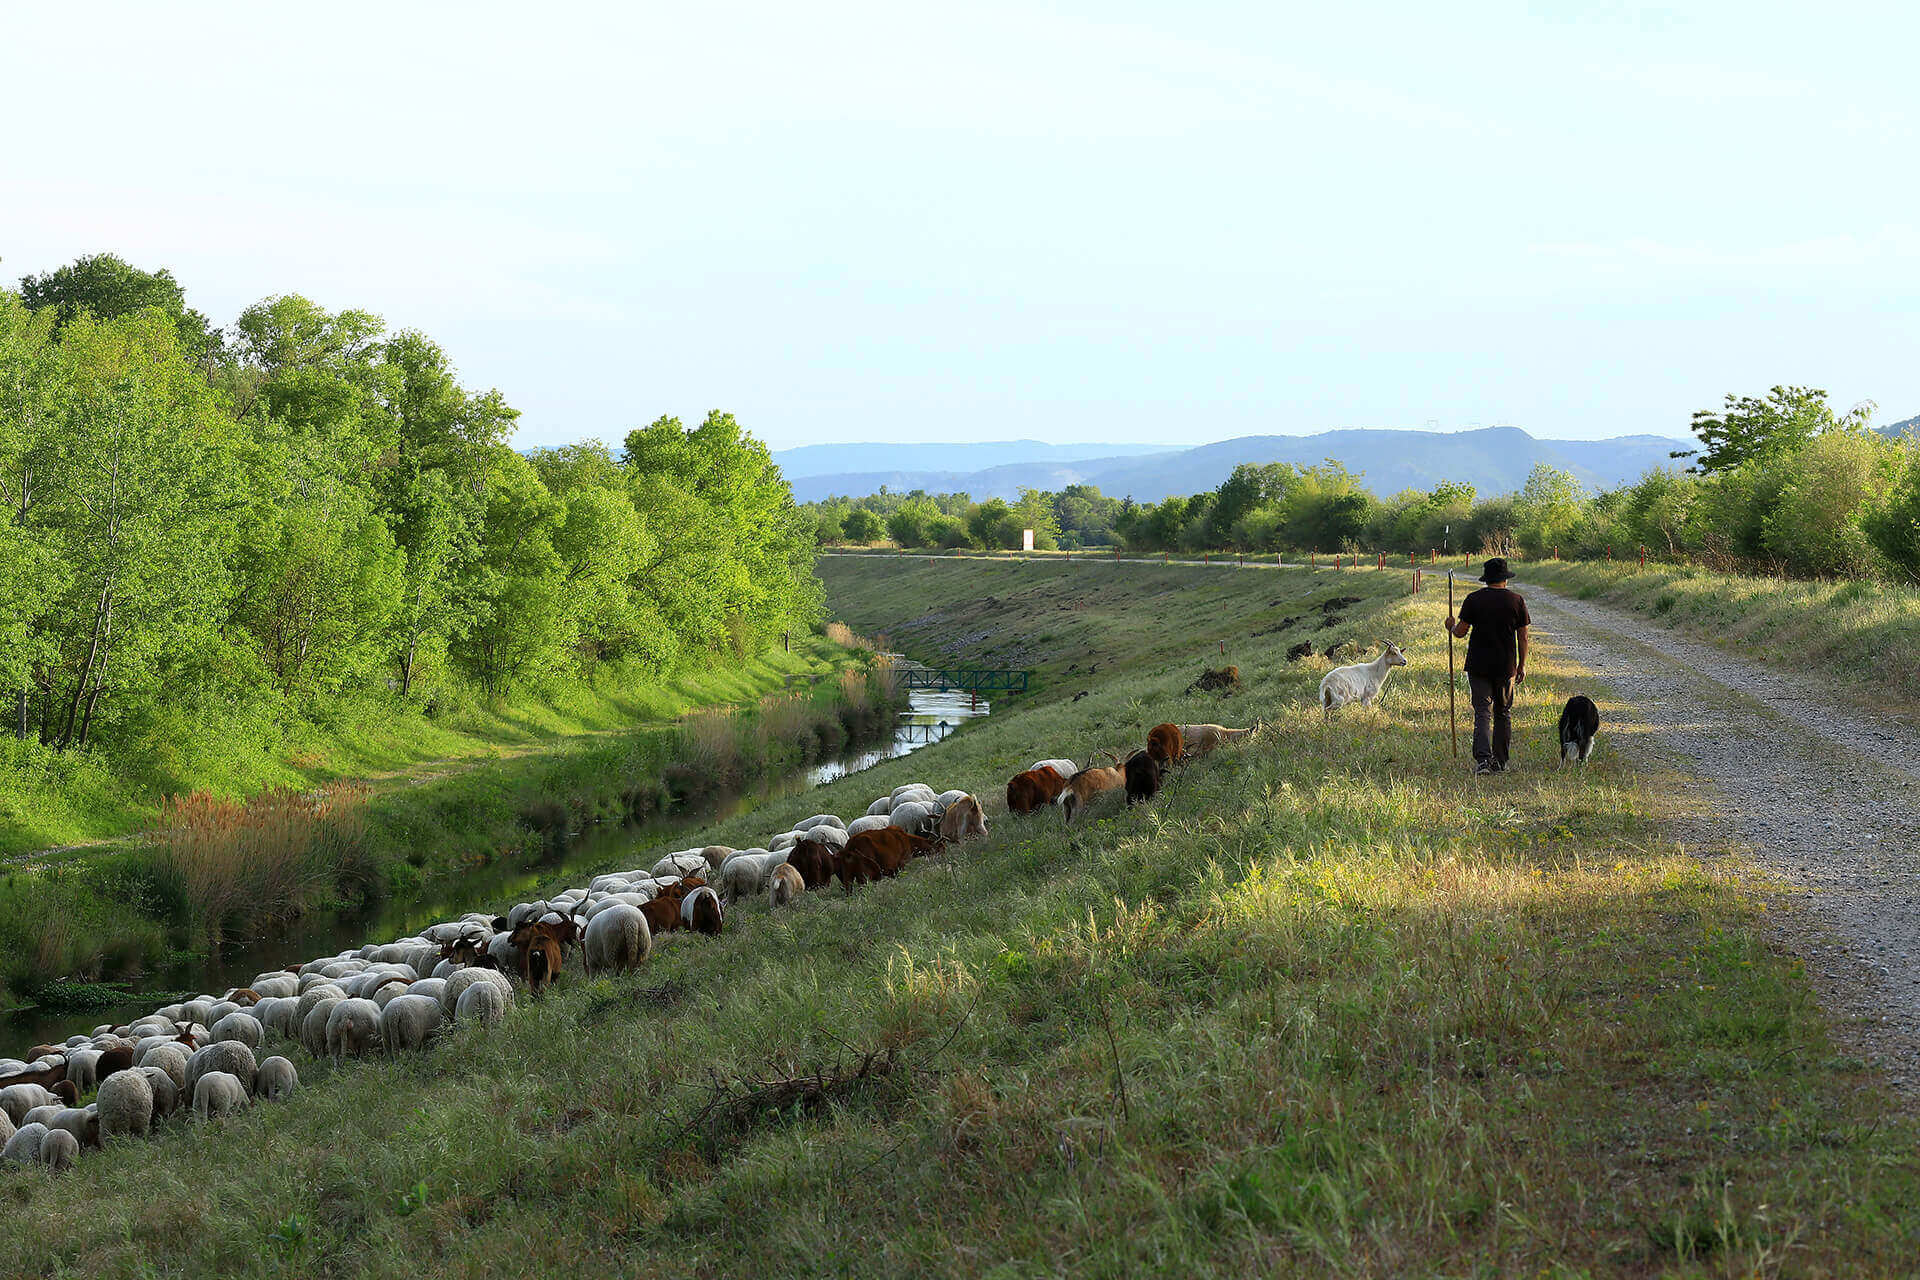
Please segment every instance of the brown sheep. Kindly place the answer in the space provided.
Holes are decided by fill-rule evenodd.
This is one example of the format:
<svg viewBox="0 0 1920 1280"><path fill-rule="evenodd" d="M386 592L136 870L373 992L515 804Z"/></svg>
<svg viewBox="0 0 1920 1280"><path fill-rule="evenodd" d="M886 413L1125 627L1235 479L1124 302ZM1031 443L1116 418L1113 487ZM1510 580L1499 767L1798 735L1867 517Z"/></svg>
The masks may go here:
<svg viewBox="0 0 1920 1280"><path fill-rule="evenodd" d="M940 820L938 832L939 840L946 845L958 844L976 835L984 838L988 833L983 810L977 799L970 794L951 802Z"/></svg>
<svg viewBox="0 0 1920 1280"><path fill-rule="evenodd" d="M1259 726L1237 729L1229 728L1215 724L1179 725L1183 741L1189 756L1205 754L1224 744L1238 740L1254 732Z"/></svg>
<svg viewBox="0 0 1920 1280"><path fill-rule="evenodd" d="M663 894L639 906L646 920L651 934L657 936L683 927L681 916L681 902L678 896L669 897Z"/></svg>
<svg viewBox="0 0 1920 1280"><path fill-rule="evenodd" d="M896 875L913 858L933 851L934 840L907 832L903 828L888 827L863 832L851 838L841 852L838 874L842 884L849 888L855 883L863 883L883 877Z"/></svg>
<svg viewBox="0 0 1920 1280"><path fill-rule="evenodd" d="M1054 803L1064 807L1065 821L1070 822L1076 810L1090 802L1095 795L1124 786L1125 780L1124 770L1117 761L1113 766L1083 769L1070 778Z"/></svg>
<svg viewBox="0 0 1920 1280"><path fill-rule="evenodd" d="M828 886L835 876L841 852L824 841L803 839L793 846L784 865L793 867L800 876L806 889L817 890Z"/></svg>
<svg viewBox="0 0 1920 1280"><path fill-rule="evenodd" d="M1025 771L1009 780L1007 787L1007 805L1010 812L1019 815L1034 812L1054 802L1067 781L1057 770L1049 766Z"/></svg>
<svg viewBox="0 0 1920 1280"><path fill-rule="evenodd" d="M1147 740L1147 752L1163 766L1178 762L1184 758L1184 741L1180 726L1165 722L1150 729Z"/></svg>

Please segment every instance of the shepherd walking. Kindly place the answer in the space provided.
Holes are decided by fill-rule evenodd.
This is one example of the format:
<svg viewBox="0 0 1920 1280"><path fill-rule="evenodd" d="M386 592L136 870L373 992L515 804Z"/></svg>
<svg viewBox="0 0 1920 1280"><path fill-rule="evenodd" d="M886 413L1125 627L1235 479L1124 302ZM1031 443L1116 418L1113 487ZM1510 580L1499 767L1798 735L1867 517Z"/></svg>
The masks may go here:
<svg viewBox="0 0 1920 1280"><path fill-rule="evenodd" d="M1469 594L1462 603L1457 618L1450 613L1444 626L1453 636L1469 638L1464 664L1474 716L1473 753L1475 775L1502 773L1508 770L1511 729L1510 714L1516 686L1525 680L1530 617L1523 597L1506 585L1513 575L1503 557L1487 559L1480 581L1487 585Z"/></svg>

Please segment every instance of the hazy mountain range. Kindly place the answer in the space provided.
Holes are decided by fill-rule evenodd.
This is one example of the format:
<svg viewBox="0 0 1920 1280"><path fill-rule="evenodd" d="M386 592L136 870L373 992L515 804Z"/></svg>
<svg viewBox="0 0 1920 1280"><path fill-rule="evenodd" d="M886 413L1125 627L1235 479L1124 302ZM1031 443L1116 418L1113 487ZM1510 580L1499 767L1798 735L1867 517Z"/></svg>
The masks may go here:
<svg viewBox="0 0 1920 1280"><path fill-rule="evenodd" d="M1332 457L1363 477L1368 488L1384 497L1408 488L1429 489L1444 480L1470 481L1483 496L1519 489L1537 462L1569 471L1590 488L1605 488L1636 479L1654 466L1678 466L1668 454L1691 446L1686 441L1645 434L1593 441L1541 440L1516 427L1496 427L1455 433L1378 429L1340 430L1305 436L1247 436L1185 449L1156 446L1049 445L1032 441L945 445L879 443L808 446L774 453L799 501L872 494L884 485L891 491L965 492L977 500L1016 497L1023 486L1055 491L1076 482L1097 485L1105 494L1147 502L1216 488L1240 463L1314 465Z"/></svg>

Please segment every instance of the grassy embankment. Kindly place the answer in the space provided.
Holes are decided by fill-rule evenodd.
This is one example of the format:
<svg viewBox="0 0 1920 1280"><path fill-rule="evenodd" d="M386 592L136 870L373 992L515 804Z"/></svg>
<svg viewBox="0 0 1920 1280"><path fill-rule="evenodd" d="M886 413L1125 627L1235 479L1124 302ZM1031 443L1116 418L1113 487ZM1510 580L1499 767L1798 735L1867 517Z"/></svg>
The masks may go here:
<svg viewBox="0 0 1920 1280"><path fill-rule="evenodd" d="M327 765L408 763L366 783L336 788L321 804L295 796L169 806L171 840L141 836L14 863L0 883L0 1008L28 997L44 1004L88 998L88 992L48 981L124 977L226 938L254 936L304 914L365 910L374 903L414 896L483 866L557 859L573 835L606 822L641 823L694 808L727 787L748 786L774 772L835 753L854 731L868 736L889 727L886 715L854 727L839 723L836 686L825 683L798 699L775 694L788 674L833 672L855 660L851 650L825 638L809 637L730 669L712 671L551 708L507 707L452 729L401 721ZM698 707L754 707L763 701L772 737L742 776L667 785L673 719ZM409 754L444 746L452 757L422 762ZM715 726L754 739L758 725ZM620 729L607 723L616 713L633 717Z"/></svg>
<svg viewBox="0 0 1920 1280"><path fill-rule="evenodd" d="M1607 751L1587 773L1553 774L1548 733L1560 698L1593 681L1542 652L1521 707L1520 772L1475 784L1447 753L1442 596L1407 599L1405 577L873 560L823 566L841 616L927 659L988 656L1041 669L1047 690L939 745L705 833L742 846L817 808L856 813L873 794L914 778L988 793L1034 757L1127 746L1158 720L1268 721L1258 737L1187 767L1151 807L1098 806L1084 825L994 816L992 836L858 894L813 893L780 914L742 904L718 941L674 936L639 974L564 984L493 1032L463 1031L428 1055L331 1067L301 1062L309 1086L290 1104L90 1155L65 1179L15 1174L4 1214L16 1269L87 1274L652 1275L1905 1274L1915 1254L1916 1134L1858 1062L1834 1055L1804 980L1760 939L1764 899L1729 858L1676 848L1665 826L1682 788ZM1378 710L1324 722L1309 700L1322 666L1281 659L1294 640L1351 634L1400 638L1413 658ZM851 1069L874 1050L889 1065L819 1101L706 1113L718 1085ZM1181 692L1225 640L1247 687L1226 699Z"/></svg>

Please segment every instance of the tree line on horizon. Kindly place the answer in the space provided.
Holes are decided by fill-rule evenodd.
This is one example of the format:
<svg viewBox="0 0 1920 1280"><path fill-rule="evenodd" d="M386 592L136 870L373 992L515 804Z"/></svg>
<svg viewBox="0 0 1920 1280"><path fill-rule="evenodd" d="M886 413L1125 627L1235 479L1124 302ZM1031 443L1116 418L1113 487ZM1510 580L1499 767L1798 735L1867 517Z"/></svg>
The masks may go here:
<svg viewBox="0 0 1920 1280"><path fill-rule="evenodd" d="M1480 496L1473 484L1455 480L1381 499L1335 459L1315 466L1240 464L1216 489L1148 504L1110 496L1089 485L1023 490L1016 502L913 490L805 503L821 545L889 542L915 549L1018 549L1028 528L1038 549L1117 548L1134 551L1425 555L1430 551L1626 558L1643 546L1656 556L1732 570L1920 582L1920 443L1911 432L1895 438L1871 429L1869 405L1838 413L1820 389L1777 386L1761 397L1728 395L1722 408L1695 413L1691 427L1700 446L1630 484L1590 493L1568 472L1540 464L1519 492Z"/></svg>
<svg viewBox="0 0 1920 1280"><path fill-rule="evenodd" d="M273 295L247 308L225 332L190 307L177 281L102 253L0 291L0 711L16 758L96 747L177 778L181 756L207 740L271 750L294 722L323 723L353 700L383 700L428 710L576 681L645 679L758 651L783 631L817 620L821 593L811 570L814 532L762 444L718 410L690 429L671 416L629 433L618 451L597 441L521 454L507 443L518 414L497 391L464 388L447 353L427 336L355 309L332 312L297 294Z"/></svg>

